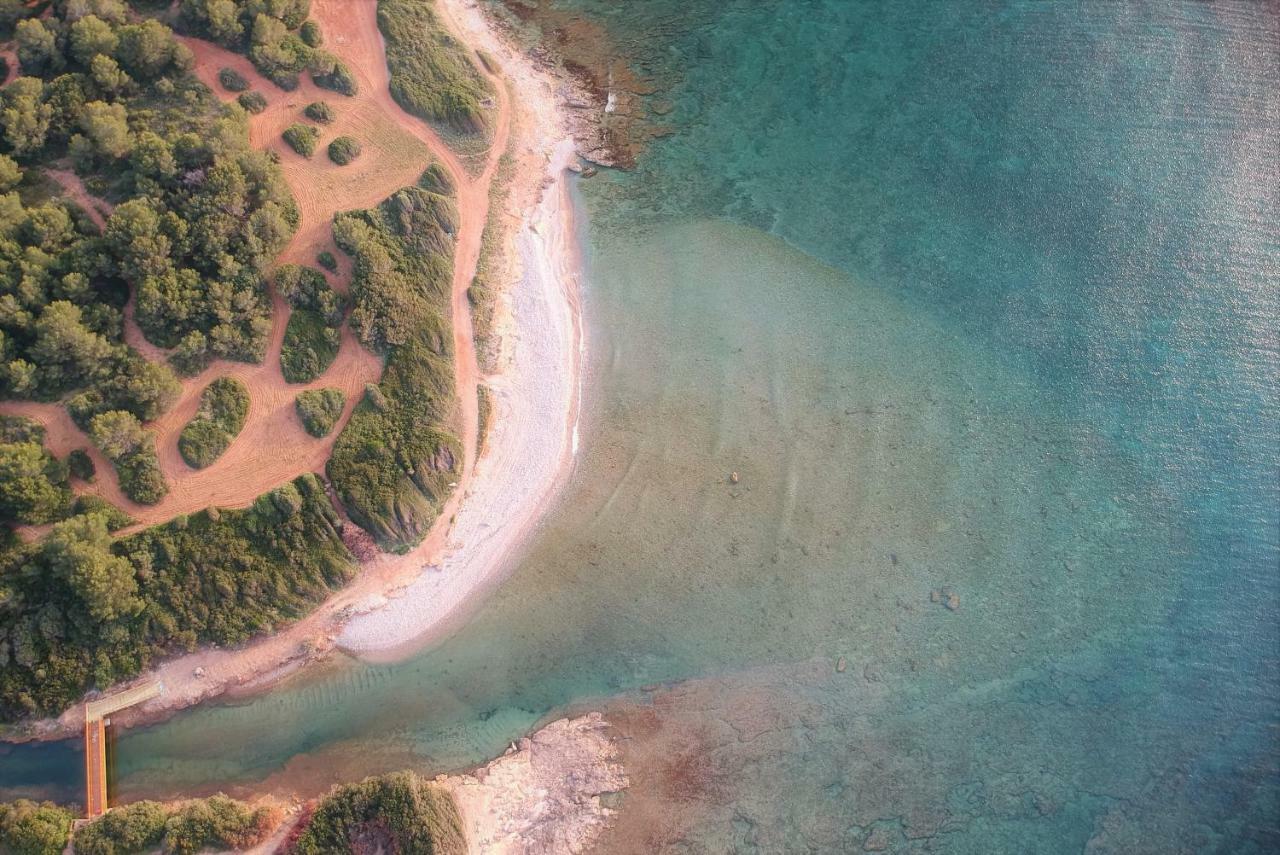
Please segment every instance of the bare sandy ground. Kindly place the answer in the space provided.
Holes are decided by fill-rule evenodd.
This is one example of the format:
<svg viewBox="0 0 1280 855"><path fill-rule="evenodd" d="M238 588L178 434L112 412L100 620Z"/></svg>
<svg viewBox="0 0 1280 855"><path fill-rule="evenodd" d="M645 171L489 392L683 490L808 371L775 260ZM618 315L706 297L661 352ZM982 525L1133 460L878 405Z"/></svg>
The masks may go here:
<svg viewBox="0 0 1280 855"><path fill-rule="evenodd" d="M304 619L278 633L234 650L206 649L171 660L140 679L158 679L166 686L162 697L112 717L120 726L159 720L177 710L223 693L246 694L264 689L334 648L341 632L341 646L366 656L396 657L422 646L460 619L464 607L498 582L512 554L569 470L577 415L582 337L577 305L578 267L564 173L574 154L559 118L555 84L492 34L478 9L454 0L440 3L443 20L465 42L498 57L521 99L516 104L500 80L494 145L484 170L473 180L426 124L400 111L388 94L386 66L373 1L316 0L311 10L326 32L327 46L347 62L359 79L362 94L345 107L364 124L386 115L448 168L458 187L460 225L453 290L454 327L459 407L457 426L468 460L459 486L423 543L406 555L381 554L365 562L359 577ZM485 457L476 465L477 372L466 293L474 274L488 204L490 183L514 127L518 165L511 210L502 214L513 226L508 244L519 253L507 266L514 278L502 309L507 369L487 380L496 403ZM250 131L261 145L279 146L278 133L312 97L304 88L285 94L262 82L245 59L196 41L200 73L210 81L224 64L236 68L272 101L259 118L271 131ZM333 196L300 195L304 223L283 259L307 260L329 240L323 207ZM246 473L291 448L286 437L235 442L223 461L240 445L248 456L237 458ZM343 199L344 207L366 206L415 179L426 163L418 159L401 174L389 168L386 191L362 189ZM243 366L264 374L252 386L251 423L258 405L280 391L278 358L263 366ZM312 465L293 470L262 488L244 489L244 501L308 468L321 469L332 440L296 446ZM31 737L58 738L76 733L81 713L73 707L59 719L36 723ZM282 150L281 159L290 182L313 181L307 170L338 169L319 158L312 162ZM67 418L71 436L49 436L55 451L84 444ZM271 348L277 353L285 312L279 310ZM232 501L191 498L193 510L213 502L230 507ZM354 132L340 117L329 133ZM293 394L301 387L286 386L290 420ZM314 385L331 385L335 367ZM57 413L40 413L43 422L56 423ZM354 103L369 98L382 112ZM341 107L343 99L330 95L324 99ZM183 415L171 415L177 431Z"/></svg>

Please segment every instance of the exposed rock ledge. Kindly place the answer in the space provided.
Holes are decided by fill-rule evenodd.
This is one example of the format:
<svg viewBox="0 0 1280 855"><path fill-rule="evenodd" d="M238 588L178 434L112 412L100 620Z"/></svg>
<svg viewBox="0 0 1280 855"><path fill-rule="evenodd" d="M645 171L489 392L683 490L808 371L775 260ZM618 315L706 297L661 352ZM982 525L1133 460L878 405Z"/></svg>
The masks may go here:
<svg viewBox="0 0 1280 855"><path fill-rule="evenodd" d="M609 796L625 789L629 784L613 741L607 733L610 726L598 712L577 718L557 720L520 742L518 747L472 773L438 779L452 791L464 821L472 852L504 855L585 852L610 823L615 812L609 805Z"/></svg>

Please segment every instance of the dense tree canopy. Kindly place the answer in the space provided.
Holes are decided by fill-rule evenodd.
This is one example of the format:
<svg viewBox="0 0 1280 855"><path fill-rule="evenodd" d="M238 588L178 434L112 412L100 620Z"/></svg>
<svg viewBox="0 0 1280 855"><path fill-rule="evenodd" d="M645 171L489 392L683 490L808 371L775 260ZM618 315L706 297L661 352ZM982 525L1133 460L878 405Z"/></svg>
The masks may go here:
<svg viewBox="0 0 1280 855"><path fill-rule="evenodd" d="M92 686L105 687L136 674L159 655L192 649L200 643L236 644L303 614L349 578L354 566L338 532L342 524L317 477L308 474L259 498L250 508L234 511L209 510L112 541L105 533L115 525L101 510L91 510L61 522L43 544L12 544L0 554L0 718L58 712Z"/></svg>

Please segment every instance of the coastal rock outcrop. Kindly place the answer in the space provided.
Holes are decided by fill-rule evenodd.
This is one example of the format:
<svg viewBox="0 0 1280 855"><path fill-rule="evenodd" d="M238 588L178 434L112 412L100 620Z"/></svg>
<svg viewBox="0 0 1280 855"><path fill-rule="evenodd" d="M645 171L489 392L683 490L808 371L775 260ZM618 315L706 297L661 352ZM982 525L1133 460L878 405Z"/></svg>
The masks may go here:
<svg viewBox="0 0 1280 855"><path fill-rule="evenodd" d="M472 773L439 779L452 792L462 816L471 851L506 855L576 853L585 852L607 826L615 812L608 804L609 797L625 789L629 784L610 733L610 727L599 712L580 717L555 721L519 743L519 747Z"/></svg>

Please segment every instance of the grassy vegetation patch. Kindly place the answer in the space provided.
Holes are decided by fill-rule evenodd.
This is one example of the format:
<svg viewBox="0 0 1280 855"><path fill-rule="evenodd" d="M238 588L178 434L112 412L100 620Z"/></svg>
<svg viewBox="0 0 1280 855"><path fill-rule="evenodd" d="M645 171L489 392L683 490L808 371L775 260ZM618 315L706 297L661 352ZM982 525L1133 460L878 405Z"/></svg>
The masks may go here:
<svg viewBox="0 0 1280 855"><path fill-rule="evenodd" d="M390 87L392 95L405 110L429 121L466 135L485 135L488 131L483 102L494 96L489 83L471 62L466 48L448 33L441 24L430 0L378 0L378 23L386 42L386 57L391 76Z"/></svg>
<svg viewBox="0 0 1280 855"><path fill-rule="evenodd" d="M341 416L346 399L340 389L333 388L316 389L300 392L295 401L295 409L306 431L313 437L322 438L329 434Z"/></svg>
<svg viewBox="0 0 1280 855"><path fill-rule="evenodd" d="M323 316L310 309L296 309L291 313L286 329L281 355L281 368L287 382L294 383L306 383L320 376L333 362L337 355L340 344L340 335L338 329L327 325Z"/></svg>
<svg viewBox="0 0 1280 855"><path fill-rule="evenodd" d="M462 855L468 850L460 816L452 796L447 790L425 781L413 772L401 772L366 779L362 782L337 787L321 800L295 842L293 851L299 855L320 855L324 853L378 851L440 855Z"/></svg>
<svg viewBox="0 0 1280 855"><path fill-rule="evenodd" d="M300 617L350 578L355 566L340 536L341 522L317 477L308 474L265 494L244 510L208 510L113 541L105 517L91 512L56 524L47 539L37 544L13 544L0 555L0 586L7 592L0 604L0 646L9 664L0 671L0 719L59 712L93 686L103 688L138 674L160 656L194 649L201 644L236 645Z"/></svg>
<svg viewBox="0 0 1280 855"><path fill-rule="evenodd" d="M318 143L319 135L319 130L312 126L298 123L290 126L283 132L282 137L287 144L296 152L308 158L312 156Z"/></svg>
<svg viewBox="0 0 1280 855"><path fill-rule="evenodd" d="M318 101L308 104L304 109L304 115L311 120L324 124L329 124L333 122L336 116L331 106L326 101Z"/></svg>
<svg viewBox="0 0 1280 855"><path fill-rule="evenodd" d="M330 160L339 165L347 165L359 156L361 152L361 147L358 141L352 137L343 135L336 138L330 142L327 149Z"/></svg>
<svg viewBox="0 0 1280 855"><path fill-rule="evenodd" d="M334 362L340 346L340 328L345 312L345 305L340 296L332 289L324 275L313 268L290 264L278 269L274 281L277 291L294 308L287 325L281 355L282 371L287 381L293 383L309 382L322 374Z"/></svg>
<svg viewBox="0 0 1280 855"><path fill-rule="evenodd" d="M404 549L419 541L439 513L461 468L461 445L446 426L454 404L454 374L448 318L455 211L449 199L416 187L399 191L374 210L344 213L335 218L334 235L339 247L354 258L350 323L362 342L375 351L388 354L382 381L370 387L337 440L326 470L353 520L372 533L384 548Z"/></svg>
<svg viewBox="0 0 1280 855"><path fill-rule="evenodd" d="M205 468L222 455L243 428L249 408L249 392L243 382L235 378L224 377L213 380L203 391L197 415L186 425L179 438L178 448L183 458L193 468Z"/></svg>

